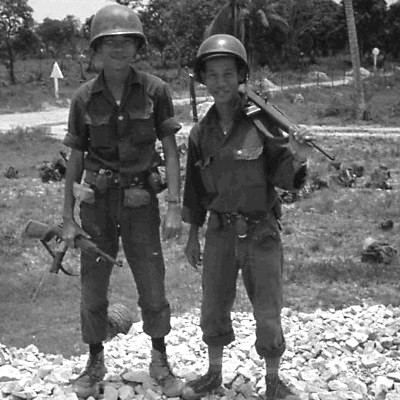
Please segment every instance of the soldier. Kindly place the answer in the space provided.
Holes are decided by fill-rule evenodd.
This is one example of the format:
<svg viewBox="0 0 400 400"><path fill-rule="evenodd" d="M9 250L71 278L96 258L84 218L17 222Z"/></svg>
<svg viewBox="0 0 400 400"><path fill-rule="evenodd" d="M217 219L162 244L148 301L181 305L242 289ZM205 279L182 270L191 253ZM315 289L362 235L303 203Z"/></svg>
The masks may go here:
<svg viewBox="0 0 400 400"><path fill-rule="evenodd" d="M118 4L111 4L102 8L95 14L91 26L90 47L101 60L102 69L98 76L80 87L73 96L70 109L68 129L64 144L72 149L67 168L63 217L63 237L71 247L77 234L88 236L104 251L113 257L117 255L120 236L126 258L134 277L138 292L144 332L150 336L152 344L150 368L150 374L162 387L166 396L179 396L183 382L175 378L168 363L164 338L170 332L170 307L166 298L164 282L165 269L160 240L160 218L157 196L158 189L152 173L158 156L155 149L156 139L161 141L165 157L166 173L168 184L167 209L163 227L164 237L171 238L179 235L181 226L179 161L175 134L181 127L174 118L173 106L170 94L165 83L154 76L137 70L130 65L139 50L146 42L140 19L132 9ZM99 261L84 252L81 256L81 325L83 341L89 345L89 357L86 367L74 384L74 389L79 397L89 397L106 374L103 343L107 336L107 295L112 267L108 262ZM74 183L80 183L84 172L84 181L82 190L85 194L80 204L81 228L74 219L75 200L73 194Z"/></svg>
<svg viewBox="0 0 400 400"><path fill-rule="evenodd" d="M238 273L241 268L245 287L253 308L256 325L256 350L266 364L266 399L283 398L292 393L279 377L278 372L281 357L286 347L281 324L282 292L282 246L280 234L280 204L275 186L288 190L298 190L304 183L306 175L306 160L311 149L307 142L310 138L304 128L291 134L289 141L283 138L269 139L265 132L280 134L261 109L257 112L257 119L263 125L255 124L254 115L246 114L246 100L239 90L240 84L245 83L249 72L246 52L241 42L231 35L219 34L209 37L201 45L198 51L194 70L196 79L205 85L214 99L214 104L202 120L193 127L189 137L183 205L183 220L191 225L185 253L190 264L196 268L200 261L199 230L209 213L203 258L201 318L200 322L204 341L208 346L209 368L206 374L187 383L183 391L183 398L189 400L199 399L220 386L222 382L222 372L223 349L235 339L230 314L234 302Z"/></svg>

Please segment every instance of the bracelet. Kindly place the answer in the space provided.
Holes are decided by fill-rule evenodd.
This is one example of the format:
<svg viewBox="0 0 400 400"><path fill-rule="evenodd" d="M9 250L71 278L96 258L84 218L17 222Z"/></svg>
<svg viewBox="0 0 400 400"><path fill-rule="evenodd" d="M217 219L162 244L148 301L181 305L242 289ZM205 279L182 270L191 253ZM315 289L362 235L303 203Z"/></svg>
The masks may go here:
<svg viewBox="0 0 400 400"><path fill-rule="evenodd" d="M181 202L180 198L178 197L171 197L167 195L166 198L166 202L172 204L180 204Z"/></svg>

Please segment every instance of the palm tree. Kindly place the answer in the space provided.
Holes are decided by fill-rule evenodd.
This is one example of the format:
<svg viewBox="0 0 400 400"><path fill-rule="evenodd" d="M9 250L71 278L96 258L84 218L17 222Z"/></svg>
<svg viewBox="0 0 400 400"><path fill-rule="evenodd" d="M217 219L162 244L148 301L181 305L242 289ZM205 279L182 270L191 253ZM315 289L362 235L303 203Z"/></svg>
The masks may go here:
<svg viewBox="0 0 400 400"><path fill-rule="evenodd" d="M365 119L366 110L366 106L364 93L363 86L361 78L360 69L360 63L359 48L358 44L356 27L355 22L353 5L352 0L343 0L344 2L349 41L350 50L353 70L353 75L355 90L355 118L358 120Z"/></svg>
<svg viewBox="0 0 400 400"><path fill-rule="evenodd" d="M228 0L220 9L210 24L206 29L204 37L207 37L216 34L226 33L236 36L245 46L251 65L252 63L252 56L255 45L253 42L253 30L257 28L259 34L267 36L268 32L273 28L282 34L281 35L286 36L289 30L289 26L287 22L278 12L279 4L279 0Z"/></svg>

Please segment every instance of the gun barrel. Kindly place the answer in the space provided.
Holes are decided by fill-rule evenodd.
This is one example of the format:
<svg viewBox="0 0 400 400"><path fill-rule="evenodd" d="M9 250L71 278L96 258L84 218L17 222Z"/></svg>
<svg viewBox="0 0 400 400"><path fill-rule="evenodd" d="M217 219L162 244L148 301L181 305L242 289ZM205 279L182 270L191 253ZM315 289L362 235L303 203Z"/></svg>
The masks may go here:
<svg viewBox="0 0 400 400"><path fill-rule="evenodd" d="M55 260L51 272L58 270L61 266L61 262L67 250L67 246L65 244L61 252L54 252L47 244L54 236L62 240L62 228L58 226L51 227L44 223L32 220L29 220L22 234L23 237L35 239L39 239ZM83 236L80 235L76 237L76 246L83 251L93 254L105 261L108 261L118 266L122 266L122 262L115 259L97 247L97 245L90 240Z"/></svg>
<svg viewBox="0 0 400 400"><path fill-rule="evenodd" d="M97 247L97 245L90 240L82 236L78 236L76 239L76 244L81 250L89 253L94 254L105 261L108 261L116 265L121 266L123 266L122 265L121 261L119 261L113 258L108 254L103 251Z"/></svg>
<svg viewBox="0 0 400 400"><path fill-rule="evenodd" d="M288 133L292 130L298 130L298 126L289 119L284 112L274 105L269 104L266 102L259 96L248 88L247 87L246 92L249 99L255 104L267 113L268 116L284 131ZM309 140L308 143L317 150L332 161L335 160L335 156L330 155L319 146L312 140Z"/></svg>

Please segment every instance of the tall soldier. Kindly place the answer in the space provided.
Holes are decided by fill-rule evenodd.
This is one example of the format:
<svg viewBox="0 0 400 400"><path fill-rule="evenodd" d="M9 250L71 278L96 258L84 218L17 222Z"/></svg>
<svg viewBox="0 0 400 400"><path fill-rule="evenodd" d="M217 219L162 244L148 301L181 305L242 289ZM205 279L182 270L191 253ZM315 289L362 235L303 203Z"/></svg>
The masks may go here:
<svg viewBox="0 0 400 400"><path fill-rule="evenodd" d="M305 128L291 134L289 140L271 138L271 133L279 137L277 128L260 109L257 113L246 113L246 100L239 90L239 84L246 82L249 71L246 52L240 41L231 35L218 34L209 37L200 45L195 63L195 76L198 81L205 84L215 103L202 120L192 128L189 139L183 206L183 220L191 225L185 253L190 264L195 267L200 263L200 248L198 232L209 214L204 246L202 283L203 291L200 322L204 342L208 345L209 367L207 374L187 383L183 391L183 398L189 400L199 399L220 386L222 382L222 372L223 349L235 339L230 314L235 299L237 278L240 268L246 290L253 307L256 324L256 350L266 364L266 399L284 398L292 393L278 375L280 359L285 349L285 342L281 324L282 292L282 246L279 227L280 205L275 186L289 190L298 189L303 185L306 175L306 158L312 148L306 143L309 138Z"/></svg>
<svg viewBox="0 0 400 400"><path fill-rule="evenodd" d="M136 283L142 315L144 332L150 336L152 344L150 368L150 374L162 386L166 396L176 396L180 394L182 382L175 378L168 363L164 338L170 332L170 307L166 298L164 281L165 269L160 240L160 219L156 186L151 173L158 157L154 146L157 139L161 141L164 153L168 186L168 207L164 221L164 237L171 238L179 235L181 227L179 158L175 138L180 126L174 118L173 104L166 83L154 76L137 70L130 65L139 50L146 42L140 19L132 9L118 4L111 4L102 8L95 14L91 26L90 46L101 60L103 67L97 77L81 86L73 96L70 109L68 131L63 143L72 149L67 168L63 217L63 237L71 247L77 234L88 236L104 251L113 257L117 255L120 236L125 254ZM84 252L81 257L81 325L83 341L89 345L89 358L86 367L74 384L74 389L79 397L88 397L107 373L104 361L103 341L107 338L107 295L112 267L109 262L99 261ZM73 194L74 183L80 183L84 175L83 198L80 204L81 228L74 219L75 200Z"/></svg>

